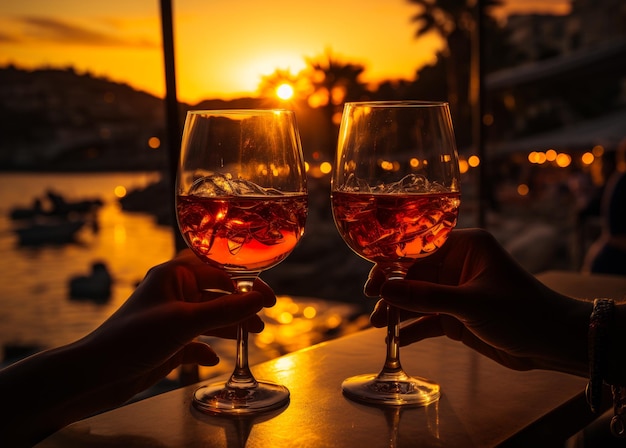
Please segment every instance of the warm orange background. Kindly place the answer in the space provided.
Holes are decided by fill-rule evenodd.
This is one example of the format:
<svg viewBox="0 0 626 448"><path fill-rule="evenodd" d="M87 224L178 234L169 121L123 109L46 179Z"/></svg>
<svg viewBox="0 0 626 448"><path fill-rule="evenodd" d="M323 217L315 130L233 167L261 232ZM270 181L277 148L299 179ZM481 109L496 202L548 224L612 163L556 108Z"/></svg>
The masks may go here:
<svg viewBox="0 0 626 448"><path fill-rule="evenodd" d="M368 82L399 78L412 79L417 69L433 60L435 52L443 44L436 36L428 35L418 40L414 37L415 27L410 18L419 10L406 0L266 0L184 0L173 1L175 44L179 100L192 103L208 98L228 98L255 93L262 76L271 74L277 69L290 70L294 75L306 66L305 59L319 57L329 50L342 61L361 64L367 67L361 80ZM24 0L0 2L0 66L12 63L25 69L48 65L56 68L73 66L79 72L88 71L160 96L164 95L164 75L161 43L160 3L155 0L111 0L87 3L83 0ZM498 15L520 11L567 13L570 9L568 0L507 0Z"/></svg>

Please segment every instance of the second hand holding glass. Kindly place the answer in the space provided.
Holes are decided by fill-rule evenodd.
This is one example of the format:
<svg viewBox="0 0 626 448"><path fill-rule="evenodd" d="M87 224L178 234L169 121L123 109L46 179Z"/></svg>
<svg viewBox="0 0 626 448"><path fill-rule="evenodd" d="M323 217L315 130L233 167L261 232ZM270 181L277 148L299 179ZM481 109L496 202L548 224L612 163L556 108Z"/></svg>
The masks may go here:
<svg viewBox="0 0 626 448"><path fill-rule="evenodd" d="M388 279L403 279L414 260L430 255L445 243L448 235L456 224L460 202L458 158L450 114L447 103L408 101L346 103L342 118L331 188L333 215L338 231L351 249L362 257L381 266ZM409 376L402 368L399 355L399 315L395 308L388 306L387 353L383 368L379 373L360 375L346 379L342 385L343 392L349 399L372 404L397 405L426 405L440 398L440 386L431 380Z"/></svg>
<svg viewBox="0 0 626 448"><path fill-rule="evenodd" d="M290 254L303 234L307 211L306 175L300 140L293 112L285 110L226 110L222 111L189 111L185 121L177 179L176 208L179 228L187 244L201 260L229 272L238 292L250 292L259 273L278 264ZM256 380L248 367L248 336L244 325L238 325L236 366L228 382L203 386L194 393L193 405L200 410L212 414L245 415L277 409L289 402L289 391L285 386Z"/></svg>

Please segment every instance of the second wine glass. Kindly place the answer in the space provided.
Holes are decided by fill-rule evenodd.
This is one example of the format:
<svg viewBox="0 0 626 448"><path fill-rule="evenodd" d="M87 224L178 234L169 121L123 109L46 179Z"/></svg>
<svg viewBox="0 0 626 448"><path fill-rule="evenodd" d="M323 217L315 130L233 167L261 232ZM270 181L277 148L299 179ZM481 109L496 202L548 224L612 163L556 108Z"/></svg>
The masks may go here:
<svg viewBox="0 0 626 448"><path fill-rule="evenodd" d="M289 255L303 235L307 212L306 174L300 140L293 112L285 110L234 110L212 111L188 111L183 134L177 180L176 210L179 228L187 244L200 259L229 273L239 293L250 291L259 273L276 265ZM238 326L236 365L230 379L225 383L209 384L198 389L193 396L193 405L200 410L212 414L243 415L278 409L289 401L289 391L285 386L256 380L248 367L248 335L244 324Z"/></svg>
<svg viewBox="0 0 626 448"><path fill-rule="evenodd" d="M354 252L382 268L388 279L403 279L414 261L432 254L445 242L449 233L456 224L460 202L458 158L449 109L447 103L409 101L347 103L344 108L340 130L331 187L333 216L339 233ZM346 379L341 387L348 398L367 403L391 405L427 405L440 397L440 386L435 382L424 378L408 376L402 368L399 355L399 314L395 308L388 306L387 353L382 370L378 373L359 375Z"/></svg>

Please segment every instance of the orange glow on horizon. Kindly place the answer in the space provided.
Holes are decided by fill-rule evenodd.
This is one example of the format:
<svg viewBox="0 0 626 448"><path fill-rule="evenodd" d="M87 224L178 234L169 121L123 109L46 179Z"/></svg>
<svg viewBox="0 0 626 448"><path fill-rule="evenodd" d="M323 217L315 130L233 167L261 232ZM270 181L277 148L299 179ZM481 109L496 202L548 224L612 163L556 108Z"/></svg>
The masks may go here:
<svg viewBox="0 0 626 448"><path fill-rule="evenodd" d="M319 0L313 9L307 4L294 4L287 0L272 0L260 3L250 0L243 0L236 6L229 2L203 2L199 0L175 3L173 20L178 100L192 104L211 98L230 99L246 96L255 96L262 78L278 69L288 69L295 74L307 67L307 58L314 59L324 54L325 48L330 48L340 61L365 65L362 82L375 84L384 80L413 79L417 69L435 60L435 53L443 48L443 42L431 33L418 40L414 38L415 26L410 20L417 8L407 2L381 3L363 3L358 0ZM130 3L119 0L111 0L105 4L93 3L78 4L70 0L51 2L33 0L29 2L1 2L0 7L0 25L6 37L0 44L0 65L13 64L19 68L33 69L41 67L65 68L72 67L79 73L87 73L116 82L124 82L139 90L161 97L165 94L160 10L157 4L143 0ZM25 18L35 14L43 20L29 22ZM346 16L351 16L352 29L345 23ZM377 32L358 32L369 27ZM323 22L325 31L320 35L320 26ZM276 12L268 16L268 9Z"/></svg>
<svg viewBox="0 0 626 448"><path fill-rule="evenodd" d="M315 59L329 49L343 62L362 64L365 68L360 80L370 85L389 80L414 79L415 72L425 65L433 63L445 44L437 34L431 32L415 39L416 25L411 20L418 10L410 2L363 2L359 0L319 0L313 9L309 4L295 4L289 0L271 0L267 2L243 0L235 6L230 2L189 1L175 3L173 20L178 100L192 104L207 99L228 99L256 95L261 79L279 69L288 69L294 74L307 67L306 58ZM146 0L131 2L113 0L103 3L77 3L72 0L32 0L28 2L0 2L0 26L5 37L0 44L0 65L13 64L18 67L29 69L44 67L63 68L72 67L79 73L88 73L114 81L127 83L136 89L161 97L165 95L160 8L154 2ZM500 9L500 13L540 11L567 14L570 7L568 0L556 0L547 4L543 1L507 0ZM35 15L42 20L27 20Z"/></svg>

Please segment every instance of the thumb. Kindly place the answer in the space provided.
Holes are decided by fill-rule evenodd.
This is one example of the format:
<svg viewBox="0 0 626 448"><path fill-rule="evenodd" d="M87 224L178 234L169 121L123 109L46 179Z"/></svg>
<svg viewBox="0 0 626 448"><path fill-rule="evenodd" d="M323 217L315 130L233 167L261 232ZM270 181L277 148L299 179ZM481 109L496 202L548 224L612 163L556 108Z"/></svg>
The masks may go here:
<svg viewBox="0 0 626 448"><path fill-rule="evenodd" d="M182 358L180 363L185 364L199 364L205 366L211 366L216 365L219 361L219 357L209 345L198 341L192 341L184 346L182 350Z"/></svg>
<svg viewBox="0 0 626 448"><path fill-rule="evenodd" d="M423 281L399 280L389 280L383 285L381 291L381 296L388 302L398 307L411 311L426 313L443 313L458 316L464 314L469 310L470 301L467 300L467 293L463 287L437 284Z"/></svg>
<svg viewBox="0 0 626 448"><path fill-rule="evenodd" d="M260 311L264 306L265 299L263 294L256 291L246 293L226 295L220 297L206 302L186 303L194 308L189 317L192 319L192 326L196 328L196 333L200 334L213 329L224 327L243 321Z"/></svg>

